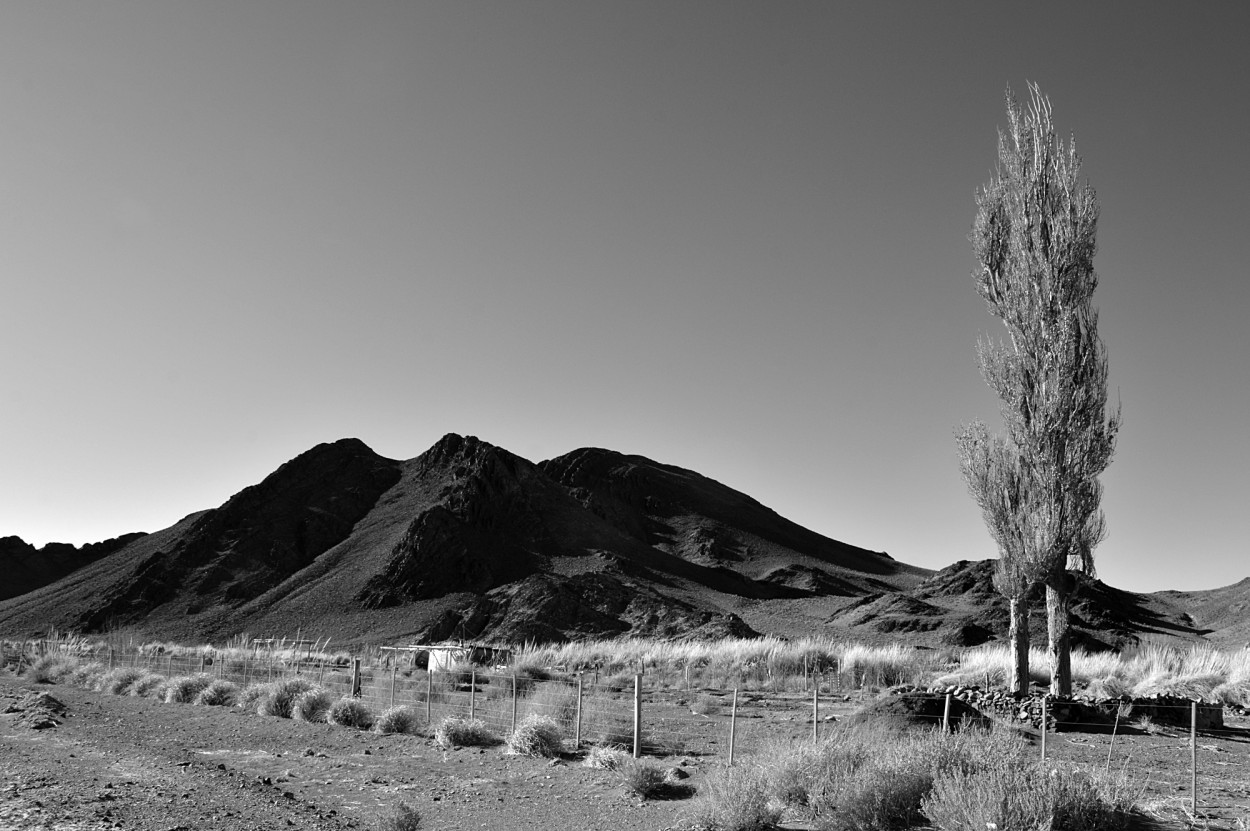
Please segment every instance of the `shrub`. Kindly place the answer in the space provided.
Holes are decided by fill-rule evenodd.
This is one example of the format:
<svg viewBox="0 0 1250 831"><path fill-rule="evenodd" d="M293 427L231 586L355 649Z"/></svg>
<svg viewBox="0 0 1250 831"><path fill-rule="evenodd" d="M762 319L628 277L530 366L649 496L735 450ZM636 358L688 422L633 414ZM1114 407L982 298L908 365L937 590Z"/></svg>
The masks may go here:
<svg viewBox="0 0 1250 831"><path fill-rule="evenodd" d="M1120 791L1112 795L1090 775L1080 772L1056 770L1047 771L1036 761L1019 758L986 757L983 769L973 772L954 772L937 780L922 806L925 816L942 831L983 831L988 827L1021 831L1115 831L1127 827L1130 804Z"/></svg>
<svg viewBox="0 0 1250 831"><path fill-rule="evenodd" d="M270 685L262 682L257 682L249 685L243 689L238 698L237 706L244 709L256 709L259 703L267 696L270 691Z"/></svg>
<svg viewBox="0 0 1250 831"><path fill-rule="evenodd" d="M631 758L618 768L623 783L628 791L644 799L650 799L662 797L666 794L669 784L663 769L648 762L637 760Z"/></svg>
<svg viewBox="0 0 1250 831"><path fill-rule="evenodd" d="M557 757L563 752L562 732L555 720L547 716L533 714L526 717L520 722L507 740L509 750L515 754L534 757Z"/></svg>
<svg viewBox="0 0 1250 831"><path fill-rule="evenodd" d="M634 743L634 727L632 718L619 717L611 717L596 730L591 733L592 740L595 744L607 746L632 748Z"/></svg>
<svg viewBox="0 0 1250 831"><path fill-rule="evenodd" d="M385 710L378 718L374 728L379 734L417 734L423 721L414 710L406 706L396 706Z"/></svg>
<svg viewBox="0 0 1250 831"><path fill-rule="evenodd" d="M606 770L617 770L632 758L629 754L617 748L600 746L593 746L588 751L582 765L590 768Z"/></svg>
<svg viewBox="0 0 1250 831"><path fill-rule="evenodd" d="M374 720L373 714L367 705L361 700L349 697L339 699L330 706L326 719L329 723L339 726L354 728L360 730L368 730L373 726Z"/></svg>
<svg viewBox="0 0 1250 831"><path fill-rule="evenodd" d="M194 702L201 692L205 690L214 680L210 675L195 675L193 676L181 676L169 680L165 686L163 699L165 703L188 704Z"/></svg>
<svg viewBox="0 0 1250 831"><path fill-rule="evenodd" d="M80 687L91 688L95 686L99 679L107 671L101 662L91 662L76 667L66 678L66 682Z"/></svg>
<svg viewBox="0 0 1250 831"><path fill-rule="evenodd" d="M27 681L35 683L52 684L58 683L72 672L78 664L77 660L61 654L45 654L38 659L25 671L24 676Z"/></svg>
<svg viewBox="0 0 1250 831"><path fill-rule="evenodd" d="M326 723L328 712L335 699L331 692L322 688L314 688L299 695L292 704L291 717L295 720L312 723Z"/></svg>
<svg viewBox="0 0 1250 831"><path fill-rule="evenodd" d="M166 682L165 676L156 673L144 672L138 679L134 681L129 690L129 695L143 697L154 696L157 689Z"/></svg>
<svg viewBox="0 0 1250 831"><path fill-rule="evenodd" d="M723 706L723 701L720 697L704 693L696 697L695 701L690 706L691 712L697 715L702 715L707 716L714 715L720 712Z"/></svg>
<svg viewBox="0 0 1250 831"><path fill-rule="evenodd" d="M774 828L781 817L781 808L769 798L769 788L765 772L757 766L722 767L711 774L701 788L699 797L686 816L692 827L701 831L763 831Z"/></svg>
<svg viewBox="0 0 1250 831"><path fill-rule="evenodd" d="M273 682L264 696L257 704L257 712L261 715L285 718L291 718L294 701L302 694L316 688L316 684L308 679L299 676Z"/></svg>
<svg viewBox="0 0 1250 831"><path fill-rule="evenodd" d="M447 717L437 726L434 737L437 744L444 749L460 746L493 746L501 743L501 739L480 720L476 719L471 720L455 717Z"/></svg>
<svg viewBox="0 0 1250 831"><path fill-rule="evenodd" d="M834 814L840 827L853 831L895 831L920 825L922 800L930 793L933 782L932 776L918 769L915 762L893 760L884 764L874 763L861 767L844 785Z"/></svg>
<svg viewBox="0 0 1250 831"><path fill-rule="evenodd" d="M416 809L405 803L400 802L389 812L381 817L378 824L379 831L419 831L421 824L421 816Z"/></svg>
<svg viewBox="0 0 1250 831"><path fill-rule="evenodd" d="M519 703L524 712L552 717L567 729L571 729L577 713L577 689L561 682L541 684L534 689Z"/></svg>
<svg viewBox="0 0 1250 831"><path fill-rule="evenodd" d="M114 695L125 695L129 693L135 682L144 676L143 671L132 667L120 667L109 671L100 678L100 691Z"/></svg>
<svg viewBox="0 0 1250 831"><path fill-rule="evenodd" d="M222 679L218 679L213 681L198 694L194 700L194 705L211 706L232 706L237 702L239 691L236 683Z"/></svg>

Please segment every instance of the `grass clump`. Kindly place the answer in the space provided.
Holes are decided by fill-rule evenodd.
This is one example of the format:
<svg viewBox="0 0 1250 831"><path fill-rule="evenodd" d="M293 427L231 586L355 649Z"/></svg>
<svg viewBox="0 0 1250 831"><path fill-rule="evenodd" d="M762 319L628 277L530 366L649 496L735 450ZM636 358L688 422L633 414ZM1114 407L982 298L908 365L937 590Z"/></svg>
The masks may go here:
<svg viewBox="0 0 1250 831"><path fill-rule="evenodd" d="M238 684L221 678L213 681L198 694L193 701L194 705L209 706L234 706L237 702L239 691Z"/></svg>
<svg viewBox="0 0 1250 831"><path fill-rule="evenodd" d="M764 770L757 766L723 767L716 770L700 788L700 794L686 815L690 826L698 831L763 831L774 828L781 818L782 810L779 804L769 796L770 784Z"/></svg>
<svg viewBox="0 0 1250 831"><path fill-rule="evenodd" d="M291 719L294 702L300 695L316 688L316 684L309 680L298 676L273 682L263 697L257 703L257 712L261 715Z"/></svg>
<svg viewBox="0 0 1250 831"><path fill-rule="evenodd" d="M100 680L100 691L114 695L125 695L129 693L135 683L144 676L143 671L132 667L119 667L105 673Z"/></svg>
<svg viewBox="0 0 1250 831"><path fill-rule="evenodd" d="M165 687L163 699L165 703L171 703L188 704L193 702L204 690L212 684L214 679L208 675L194 675L192 676L181 676L169 680Z"/></svg>
<svg viewBox="0 0 1250 831"><path fill-rule="evenodd" d="M291 716L294 720L312 723L326 723L327 715L335 699L331 692L322 688L314 688L299 695L292 704Z"/></svg>
<svg viewBox="0 0 1250 831"><path fill-rule="evenodd" d="M616 770L627 791L644 799L670 799L691 795L693 789L672 779L668 771L654 764L641 760L629 758Z"/></svg>
<svg viewBox="0 0 1250 831"><path fill-rule="evenodd" d="M437 744L444 749L460 746L493 746L501 743L501 739L480 720L476 719L469 720L457 717L447 717L436 727L434 737Z"/></svg>
<svg viewBox="0 0 1250 831"><path fill-rule="evenodd" d="M102 663L93 661L76 667L64 680L67 683L77 686L90 689L95 687L98 681L107 671Z"/></svg>
<svg viewBox="0 0 1250 831"><path fill-rule="evenodd" d="M418 831L421 827L421 816L415 808L403 802L398 802L391 811L381 817L377 827L379 831Z"/></svg>
<svg viewBox="0 0 1250 831"><path fill-rule="evenodd" d="M559 726L554 719L544 715L531 714L523 719L508 738L507 742L510 752L518 755L550 758L559 756L563 750L563 737Z"/></svg>
<svg viewBox="0 0 1250 831"><path fill-rule="evenodd" d="M602 746L592 746L587 752L583 765L589 768L614 771L619 769L632 758L629 754L619 748Z"/></svg>
<svg viewBox="0 0 1250 831"><path fill-rule="evenodd" d="M380 734L417 734L420 730L423 721L412 708L402 705L389 708L380 715L373 728Z"/></svg>
<svg viewBox="0 0 1250 831"><path fill-rule="evenodd" d="M328 722L337 726L348 727L360 730L368 730L374 725L374 715L367 705L363 701L353 698L342 698L330 705L326 718Z"/></svg>
<svg viewBox="0 0 1250 831"><path fill-rule="evenodd" d="M162 696L156 696L156 690L167 681L166 677L157 673L147 672L143 672L131 685L129 689L129 695L140 697L164 697Z"/></svg>
<svg viewBox="0 0 1250 831"><path fill-rule="evenodd" d="M270 685L262 682L258 682L249 685L243 689L238 698L236 706L243 709L247 709L256 710L260 701L266 697L270 691Z"/></svg>
<svg viewBox="0 0 1250 831"><path fill-rule="evenodd" d="M24 679L32 683L53 684L59 683L71 674L78 664L78 660L59 654L49 654L39 657L24 673Z"/></svg>

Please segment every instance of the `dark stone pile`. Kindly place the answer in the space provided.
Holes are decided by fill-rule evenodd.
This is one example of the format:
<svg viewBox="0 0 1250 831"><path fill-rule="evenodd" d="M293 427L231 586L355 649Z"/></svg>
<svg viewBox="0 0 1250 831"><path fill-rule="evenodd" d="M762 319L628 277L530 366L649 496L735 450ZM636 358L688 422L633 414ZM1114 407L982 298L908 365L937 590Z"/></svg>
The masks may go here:
<svg viewBox="0 0 1250 831"><path fill-rule="evenodd" d="M951 694L953 698L999 718L1041 729L1043 716L1043 702L1045 702L1046 728L1051 731L1094 731L1115 726L1118 714L1121 727L1133 720L1148 718L1154 723L1186 728L1190 727L1192 700L1179 696L1159 695L1141 698L1123 697L1097 700L1082 697L1061 698L1034 691L1027 697L1019 699L1004 689L985 689L976 685L959 686L931 687L929 693ZM1223 729L1223 707L1219 704L1198 702L1197 730Z"/></svg>

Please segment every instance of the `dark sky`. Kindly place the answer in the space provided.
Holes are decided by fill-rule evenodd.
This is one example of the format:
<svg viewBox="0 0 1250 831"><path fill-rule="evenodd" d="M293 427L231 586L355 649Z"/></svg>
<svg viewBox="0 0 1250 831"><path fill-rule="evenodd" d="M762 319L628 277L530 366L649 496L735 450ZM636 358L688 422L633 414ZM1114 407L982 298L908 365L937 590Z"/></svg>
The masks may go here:
<svg viewBox="0 0 1250 831"><path fill-rule="evenodd" d="M1126 425L1105 481L1109 539L1096 553L1102 577L1127 589L1212 588L1248 577L1250 287L1245 264L1250 3L1165 3L287 2L36 2L0 4L0 275L0 534L80 543L163 526L223 500L316 443L354 435L388 457L414 457L447 432L471 433L536 461L594 444L702 471L824 534L930 568L996 554L957 471L953 434L959 424L998 411L974 364L977 335L997 331L969 278L974 189L992 175L1005 87L1040 83L1062 132L1073 132L1102 205L1096 302Z"/></svg>

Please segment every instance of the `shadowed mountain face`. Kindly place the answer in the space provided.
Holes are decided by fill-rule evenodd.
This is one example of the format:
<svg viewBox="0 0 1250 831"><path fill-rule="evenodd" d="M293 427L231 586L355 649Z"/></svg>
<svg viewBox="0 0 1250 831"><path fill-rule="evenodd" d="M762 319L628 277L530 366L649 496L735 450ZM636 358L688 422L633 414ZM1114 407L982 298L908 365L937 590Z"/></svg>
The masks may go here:
<svg viewBox="0 0 1250 831"><path fill-rule="evenodd" d="M0 538L0 573L5 576L0 582L0 600L18 596L53 582L121 548L144 535L140 533L133 533L98 543L84 545L80 548L64 543L50 543L39 549L14 536Z"/></svg>
<svg viewBox="0 0 1250 831"><path fill-rule="evenodd" d="M992 589L993 562L959 563L935 574L815 533L786 520L748 496L691 471L602 449L586 448L537 464L472 437L450 434L415 459L401 462L382 458L354 438L316 446L218 508L191 515L165 530L67 551L50 545L38 553L15 538L0 539L0 562L25 575L21 594L0 600L0 635L34 634L52 628L91 632L122 625L142 635L188 641L218 640L245 631L258 635L291 636L298 630L346 644L413 637L548 641L593 636L717 637L763 632L935 645L971 645L1004 635L1007 606ZM1202 614L1159 595L1134 595L1086 580L1076 603L1078 641L1095 648L1128 642L1145 630L1198 638L1216 626L1202 627ZM1250 592L1250 584L1221 591L1210 617L1228 618ZM1201 607L1200 592L1182 599ZM36 570L26 564L49 553ZM1040 616L1034 634L1044 638Z"/></svg>
<svg viewBox="0 0 1250 831"><path fill-rule="evenodd" d="M380 457L356 439L317 446L219 507L188 517L173 527L129 542L108 556L0 605L0 632L35 631L52 626L90 631L121 625L184 638L220 637L242 631L282 635L299 628L343 639L441 633L512 639L624 634L751 634L738 609L781 599L819 600L827 592L845 596L910 587L925 573L880 554L849 546L799 527L737 491L692 472L609 451L586 448L538 465L473 437L449 434L417 458L402 463Z"/></svg>

